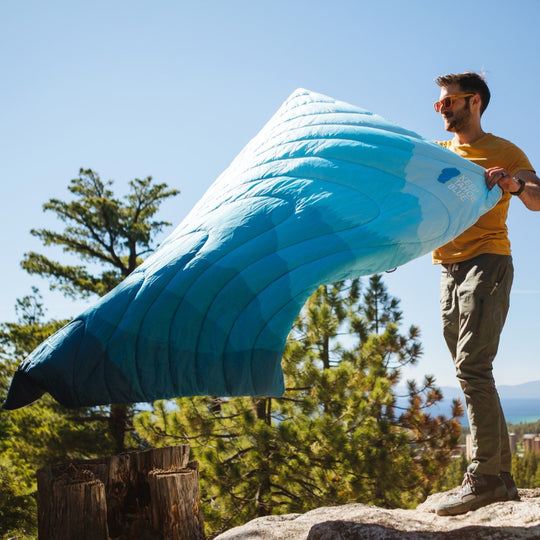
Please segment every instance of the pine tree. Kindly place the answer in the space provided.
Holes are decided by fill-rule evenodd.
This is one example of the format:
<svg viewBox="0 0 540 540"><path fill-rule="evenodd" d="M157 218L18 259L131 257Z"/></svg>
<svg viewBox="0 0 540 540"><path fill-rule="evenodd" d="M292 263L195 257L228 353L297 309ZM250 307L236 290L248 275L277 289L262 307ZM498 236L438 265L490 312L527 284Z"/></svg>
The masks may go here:
<svg viewBox="0 0 540 540"><path fill-rule="evenodd" d="M107 436L107 415L104 408L84 408L68 411L47 395L31 406L13 411L3 411L0 415L0 535L16 536L25 533L34 534L36 527L36 470L44 466L77 458L88 458L111 453L114 447L112 439ZM45 311L38 291L34 287L33 294L17 301L16 309L18 322L0 324L0 402L5 399L11 378L19 362L40 343L67 321L45 320Z"/></svg>
<svg viewBox="0 0 540 540"><path fill-rule="evenodd" d="M516 485L520 488L535 488L540 486L539 452L528 451L521 455L514 453L512 457L512 471Z"/></svg>
<svg viewBox="0 0 540 540"><path fill-rule="evenodd" d="M2 438L7 444L15 446L20 456L35 469L49 462L64 461L80 457L93 457L103 452L108 453L114 448L107 430L108 418L106 407L66 409L46 394L31 406L13 411L2 411L0 419L11 427L2 429ZM46 320L44 307L38 290L34 287L33 294L17 301L16 311L19 319L16 323L3 323L0 327L0 371L3 375L2 394L2 402L7 392L9 380L18 363L46 338L64 325L66 321Z"/></svg>
<svg viewBox="0 0 540 540"><path fill-rule="evenodd" d="M24 538L26 534L36 534L36 521L35 517L37 510L35 495L36 489L32 464L25 459L28 452L21 455L19 451L24 442L14 439L13 435L16 430L16 418L6 413L0 414L0 538L13 536ZM5 398L11 377L16 367L16 361L5 353L6 347L4 340L5 330L2 328L0 335L0 356L3 360L0 364L0 401Z"/></svg>
<svg viewBox="0 0 540 540"><path fill-rule="evenodd" d="M410 383L407 407L398 417L394 390L399 380L401 367L418 359L422 353L418 329L412 327L406 336L397 331L401 317L398 300L389 296L380 276L373 276L363 296L359 280L323 286L309 299L297 320L289 337L282 363L286 381L286 392L282 398L189 398L156 402L152 411L141 412L134 418L137 431L154 446L188 441L202 466L201 482L206 522L214 532L264 514L302 512L319 506L341 504L357 501L391 507L412 505L424 497L446 464L459 436L459 421L428 415L429 407L442 398L432 378L427 378L422 389Z"/></svg>
<svg viewBox="0 0 540 540"><path fill-rule="evenodd" d="M154 184L151 178L132 180L128 194L120 201L111 190L112 180L104 184L92 170L81 170L79 177L71 181L69 189L73 197L69 202L52 199L44 205L44 210L51 211L67 225L61 233L39 228L31 233L41 239L45 246L59 246L77 261L75 265L64 264L34 252L26 254L21 266L30 273L50 278L52 287L73 298L83 298L94 294L101 295L109 291L134 269L153 247L153 236L170 224L152 219L163 201L177 194L176 190L168 189L165 184ZM119 405L68 410L46 395L31 406L0 414L0 535L33 534L36 526L35 471L43 466L78 458L88 458L120 452L128 446L139 447L140 441L125 435L135 435L130 424L134 408ZM45 310L38 290L16 302L18 321L0 324L0 402L5 399L11 378L18 364L38 345L68 321L45 320Z"/></svg>
<svg viewBox="0 0 540 540"><path fill-rule="evenodd" d="M78 178L72 179L68 188L73 200L67 201L52 199L43 205L44 210L52 212L66 225L63 231L58 232L47 229L32 229L31 234L40 239L45 246L60 246L66 254L75 257L76 264L65 264L51 259L40 253L30 252L25 255L21 265L26 271L49 279L51 288L56 289L73 298L83 298L93 295L103 295L112 289L138 266L145 255L154 249L153 243L155 235L171 224L153 219L163 201L177 194L177 190L169 189L166 184L155 184L151 177L131 180L129 192L121 199L117 198L111 188L113 181L103 182L95 171L80 169ZM111 405L108 415L108 429L114 439L116 452L123 452L126 447L125 437L131 426L133 407L125 405Z"/></svg>
<svg viewBox="0 0 540 540"><path fill-rule="evenodd" d="M435 482L433 491L438 492L444 492L453 489L461 484L465 473L469 464L465 453L461 453L458 457L452 459L447 467L445 467L440 475Z"/></svg>

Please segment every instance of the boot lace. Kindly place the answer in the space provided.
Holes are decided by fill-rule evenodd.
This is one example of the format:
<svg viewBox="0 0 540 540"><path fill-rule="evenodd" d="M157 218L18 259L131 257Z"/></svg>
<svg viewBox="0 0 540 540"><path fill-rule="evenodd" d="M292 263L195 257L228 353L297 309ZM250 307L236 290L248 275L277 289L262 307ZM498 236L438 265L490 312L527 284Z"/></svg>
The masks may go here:
<svg viewBox="0 0 540 540"><path fill-rule="evenodd" d="M461 485L461 489L463 490L467 490L467 489L475 493L478 486L478 481L474 474L470 472L465 472L463 481Z"/></svg>

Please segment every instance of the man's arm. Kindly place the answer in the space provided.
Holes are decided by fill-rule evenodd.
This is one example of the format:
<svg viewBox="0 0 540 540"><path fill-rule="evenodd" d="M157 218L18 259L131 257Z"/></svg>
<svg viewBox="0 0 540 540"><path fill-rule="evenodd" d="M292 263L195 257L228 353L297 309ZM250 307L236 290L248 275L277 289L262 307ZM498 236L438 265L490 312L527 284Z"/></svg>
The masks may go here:
<svg viewBox="0 0 540 540"><path fill-rule="evenodd" d="M517 179L521 180L525 183L525 187L518 196L526 207L530 210L535 211L540 211L540 180L534 172L527 170L519 170L513 178L506 170L499 167L494 167L486 170L485 174L487 187L491 190L496 184L504 191L509 192L515 192L519 190L521 185Z"/></svg>

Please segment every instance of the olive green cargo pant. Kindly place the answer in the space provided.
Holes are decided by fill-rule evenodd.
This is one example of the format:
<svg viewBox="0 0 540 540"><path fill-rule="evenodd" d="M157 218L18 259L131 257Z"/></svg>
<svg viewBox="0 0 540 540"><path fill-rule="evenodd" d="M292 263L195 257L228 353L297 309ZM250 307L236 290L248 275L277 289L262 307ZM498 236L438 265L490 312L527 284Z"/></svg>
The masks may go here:
<svg viewBox="0 0 540 540"><path fill-rule="evenodd" d="M441 288L441 304L444 336L455 365L457 377L464 393L473 443L473 457L470 470L484 474L497 474L501 471L511 471L511 454L506 423L493 377L492 364L498 349L499 339L508 312L510 291L513 279L513 268L511 256L483 254L464 262L442 265Z"/></svg>

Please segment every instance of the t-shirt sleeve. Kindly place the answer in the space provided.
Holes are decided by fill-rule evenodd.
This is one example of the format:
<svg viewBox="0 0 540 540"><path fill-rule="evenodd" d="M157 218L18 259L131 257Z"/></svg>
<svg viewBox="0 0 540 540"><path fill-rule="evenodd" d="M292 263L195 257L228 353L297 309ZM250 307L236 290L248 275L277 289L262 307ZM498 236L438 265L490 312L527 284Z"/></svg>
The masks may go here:
<svg viewBox="0 0 540 540"><path fill-rule="evenodd" d="M505 160L508 165L506 167L509 173L513 176L520 170L526 170L536 172L532 166L528 158L524 152L518 147L510 143L510 144L506 152Z"/></svg>

